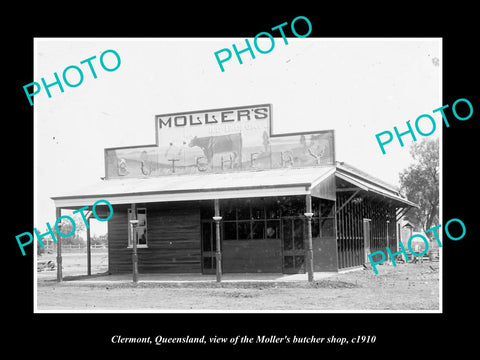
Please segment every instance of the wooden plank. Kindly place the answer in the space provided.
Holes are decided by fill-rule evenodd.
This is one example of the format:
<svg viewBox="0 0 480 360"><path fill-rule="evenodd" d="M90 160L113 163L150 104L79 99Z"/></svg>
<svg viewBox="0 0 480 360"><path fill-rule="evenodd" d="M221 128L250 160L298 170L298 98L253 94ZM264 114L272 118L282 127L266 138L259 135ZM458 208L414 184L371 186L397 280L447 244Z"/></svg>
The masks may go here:
<svg viewBox="0 0 480 360"><path fill-rule="evenodd" d="M353 224L352 222L353 238L353 251L354 259L353 264L354 266L358 265L358 260L357 247L358 243L357 232L357 206L356 204L352 202L352 216Z"/></svg>
<svg viewBox="0 0 480 360"><path fill-rule="evenodd" d="M342 229L342 233L341 244L342 252L341 256L342 268L346 268L346 258L345 260L346 254L346 246L345 241L346 243L345 228L345 213L342 209L340 213L339 212L340 217L340 221ZM342 201L341 203L342 205L344 200L345 202L345 196L342 196Z"/></svg>
<svg viewBox="0 0 480 360"><path fill-rule="evenodd" d="M354 266L355 264L355 246L354 217L354 205L351 201L349 205L349 209L350 215L349 213L350 222L349 220L351 231L351 261L350 266Z"/></svg>
<svg viewBox="0 0 480 360"><path fill-rule="evenodd" d="M357 264L357 241L356 220L356 204L352 202L352 224L353 244L353 252L352 250L353 257L353 261L352 266L356 266Z"/></svg>
<svg viewBox="0 0 480 360"><path fill-rule="evenodd" d="M357 207L357 216L356 220L357 224L357 264L359 265L363 264L363 239L362 235L363 219L361 211L362 205L363 207L363 202L358 206Z"/></svg>
<svg viewBox="0 0 480 360"><path fill-rule="evenodd" d="M160 206L153 204L141 205L137 203L138 207L147 207L147 227L148 248L138 247L139 273L151 272L153 273L170 272L176 273L189 272L201 273L200 224L200 217L198 205L192 204L182 206L167 204ZM126 207L118 207L114 206L114 214L108 223L109 235L109 273L123 273L131 271L132 266L131 253L131 248L128 248L128 217Z"/></svg>
<svg viewBox="0 0 480 360"><path fill-rule="evenodd" d="M347 206L348 212L348 216L349 236L349 267L352 267L354 264L354 244L353 223L353 211L352 209L353 205L351 201L350 201Z"/></svg>
<svg viewBox="0 0 480 360"><path fill-rule="evenodd" d="M359 188L357 187L351 187L347 188L338 188L337 187L336 192L340 193L341 192L350 192L359 190Z"/></svg>
<svg viewBox="0 0 480 360"><path fill-rule="evenodd" d="M356 220L357 222L356 215L356 204L352 202L351 205L351 209L352 213L351 218L352 216L352 238L353 242L352 247L352 251L353 259L352 266L356 266L357 264L357 237Z"/></svg>
<svg viewBox="0 0 480 360"><path fill-rule="evenodd" d="M334 233L335 249L336 254L335 255L335 259L331 260L335 262L335 271L338 271L339 267L339 258L338 254L339 250L338 245L338 227L337 216L336 212L337 202L335 202L334 205L333 213L334 217L334 223L335 229Z"/></svg>
<svg viewBox="0 0 480 360"><path fill-rule="evenodd" d="M349 206L349 202L346 202L344 207L345 217L345 239L346 249L345 247L346 253L345 251L346 258L346 262L345 267L350 267L350 225Z"/></svg>
<svg viewBox="0 0 480 360"><path fill-rule="evenodd" d="M376 236L376 220L377 222L374 212L374 205L370 200L370 214L369 214L371 221L370 227L371 237L370 235L371 244L370 248L371 252L374 252L376 249L376 241L375 243Z"/></svg>
<svg viewBox="0 0 480 360"><path fill-rule="evenodd" d="M343 239L342 241L343 235L343 223L342 214L336 211L337 227L337 235L338 257L338 266L339 268L343 268ZM337 193L337 204L341 204L342 197L343 196Z"/></svg>

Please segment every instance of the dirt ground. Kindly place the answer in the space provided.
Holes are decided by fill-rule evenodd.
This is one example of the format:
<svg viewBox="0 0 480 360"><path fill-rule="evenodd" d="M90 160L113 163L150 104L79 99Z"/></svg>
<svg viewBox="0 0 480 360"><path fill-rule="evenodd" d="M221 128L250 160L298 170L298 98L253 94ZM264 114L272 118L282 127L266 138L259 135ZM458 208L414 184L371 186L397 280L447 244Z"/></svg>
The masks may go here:
<svg viewBox="0 0 480 360"><path fill-rule="evenodd" d="M225 311L344 311L362 310L366 311L413 310L439 310L439 262L426 261L422 264L413 264L383 265L378 267L379 275L375 274L372 269L361 270L338 274L309 283L305 280L285 282L272 281L229 283L202 282L193 284L140 282L136 285L130 282L99 282L65 281L60 284L56 282L56 271L42 271L37 273L37 310L42 311L68 310L93 311L114 310L131 311L200 311L204 310ZM63 273L66 277L86 274L86 254L65 254L63 258L64 267ZM107 271L107 253L93 253L92 258L92 274ZM52 254L38 258L43 262L56 257Z"/></svg>

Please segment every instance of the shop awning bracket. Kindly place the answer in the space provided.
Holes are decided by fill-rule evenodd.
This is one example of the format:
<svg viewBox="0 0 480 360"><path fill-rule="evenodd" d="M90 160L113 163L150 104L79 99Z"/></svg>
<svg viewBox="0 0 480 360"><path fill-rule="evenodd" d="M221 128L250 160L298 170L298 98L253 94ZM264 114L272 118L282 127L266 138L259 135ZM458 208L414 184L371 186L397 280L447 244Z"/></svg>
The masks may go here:
<svg viewBox="0 0 480 360"><path fill-rule="evenodd" d="M337 209L336 214L338 214L352 199L358 194L361 189L359 189L355 191L347 200L341 207Z"/></svg>
<svg viewBox="0 0 480 360"><path fill-rule="evenodd" d="M411 205L410 207L406 207L401 210L400 211L397 216L396 219L397 223L403 216L405 216L408 211L413 207Z"/></svg>

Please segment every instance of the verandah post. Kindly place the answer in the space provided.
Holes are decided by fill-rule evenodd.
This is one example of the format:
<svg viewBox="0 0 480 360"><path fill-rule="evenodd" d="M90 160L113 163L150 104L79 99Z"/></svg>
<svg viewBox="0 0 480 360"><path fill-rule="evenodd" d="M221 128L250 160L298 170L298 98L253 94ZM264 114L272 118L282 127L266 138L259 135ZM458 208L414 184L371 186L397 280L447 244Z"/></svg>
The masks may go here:
<svg viewBox="0 0 480 360"><path fill-rule="evenodd" d="M87 227L86 231L87 243L87 275L90 276L91 276L91 242L90 223L90 217L92 213L90 212L88 212L86 216L87 220Z"/></svg>
<svg viewBox="0 0 480 360"><path fill-rule="evenodd" d="M312 208L311 195L307 193L306 198L306 212L303 214L306 216L307 222L307 265L308 281L311 282L314 280L313 267L313 254L312 231L312 219L313 215Z"/></svg>
<svg viewBox="0 0 480 360"><path fill-rule="evenodd" d="M136 283L138 282L138 263L137 246L136 227L138 223L138 221L136 218L136 204L132 202L131 207L131 218L130 222L131 226L131 233L132 249L132 253L133 275L133 282Z"/></svg>
<svg viewBox="0 0 480 360"><path fill-rule="evenodd" d="M56 243L57 245L57 282L62 282L63 280L62 267L63 269L62 260L61 237L59 235ZM61 216L61 208L57 207L56 208L56 219L60 218ZM60 223L60 227L61 229L61 225Z"/></svg>
<svg viewBox="0 0 480 360"><path fill-rule="evenodd" d="M221 282L222 273L221 268L221 255L222 257L220 246L221 246L220 229L220 220L221 222L222 218L220 215L219 204L219 200L215 198L214 203L214 215L213 220L215 221L216 229L216 280L217 282Z"/></svg>

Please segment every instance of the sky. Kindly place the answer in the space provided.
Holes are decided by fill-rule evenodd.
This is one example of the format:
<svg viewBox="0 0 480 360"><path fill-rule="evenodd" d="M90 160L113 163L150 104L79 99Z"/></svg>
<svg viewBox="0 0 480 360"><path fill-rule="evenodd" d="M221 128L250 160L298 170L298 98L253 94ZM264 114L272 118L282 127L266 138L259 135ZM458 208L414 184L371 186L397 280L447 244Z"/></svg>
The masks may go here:
<svg viewBox="0 0 480 360"><path fill-rule="evenodd" d="M155 115L160 114L268 103L272 105L272 130L273 134L334 129L336 160L351 164L393 185L398 186L398 174L413 161L408 150L414 141L408 136L403 137L406 146L401 147L396 139L386 147L386 155L382 154L374 135L398 127L399 131L406 130L406 121L411 120L412 127L420 114L432 115L437 123L437 131L429 137L441 137L441 114L431 112L442 105L442 43L440 38L306 38L288 38L288 45L280 38L276 38L273 50L267 54L255 53L255 60L247 52L242 55L243 65L234 57L223 64L225 71L221 71L213 53L236 44L239 49L244 48L245 38L84 38L35 38L34 81L40 83L43 77L48 85L54 81L54 71L61 77L64 69L71 65L81 67L84 77L83 82L77 87L64 86L63 94L57 86L50 87L51 99L43 89L34 97L35 149L34 157L35 189L34 220L36 228L43 229L46 222L55 223L55 206L50 197L73 191L95 182L105 175L104 148L155 144ZM116 71L107 72L99 65L100 54L109 49L116 50L122 62ZM116 65L116 58L108 52L104 58L106 66L111 68ZM95 80L88 66L80 61L96 56L91 62L97 75ZM80 81L75 71L70 70L67 77L72 84ZM92 233L105 231L101 223L92 227ZM269 48L268 38L267 43L259 42L261 49ZM431 128L420 125L425 132Z"/></svg>

